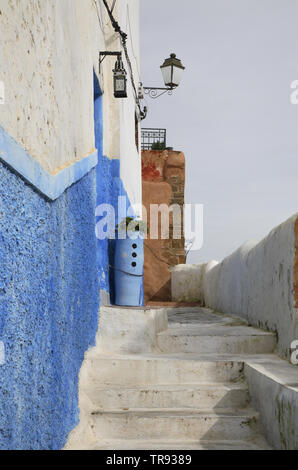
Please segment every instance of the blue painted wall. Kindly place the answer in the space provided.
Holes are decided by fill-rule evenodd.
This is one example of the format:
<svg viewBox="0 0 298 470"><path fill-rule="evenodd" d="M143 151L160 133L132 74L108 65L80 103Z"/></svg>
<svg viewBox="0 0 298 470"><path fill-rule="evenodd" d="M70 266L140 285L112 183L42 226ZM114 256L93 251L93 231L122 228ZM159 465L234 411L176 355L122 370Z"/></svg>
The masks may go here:
<svg viewBox="0 0 298 470"><path fill-rule="evenodd" d="M93 168L98 164L98 157L97 152L88 155L71 165L66 167L54 175L47 172L15 139L8 135L4 128L0 124L0 159L14 170L27 181L31 184L42 194L50 200L55 200L62 195L65 190L78 181Z"/></svg>
<svg viewBox="0 0 298 470"><path fill-rule="evenodd" d="M85 351L94 343L97 327L100 289L110 292L113 300L113 271L109 268L113 261L113 242L97 240L95 234L95 209L98 204L109 203L113 205L117 214L118 196L125 196L129 206L129 201L120 176L120 160L110 160L102 154L102 103L100 90L95 79L95 135L99 158L98 165L68 189L54 202L47 199L4 163L0 162L0 339L5 345L6 363L0 366L0 449L62 449L70 432L79 422L78 400L78 378ZM12 149L10 136L1 133L0 148Z"/></svg>
<svg viewBox="0 0 298 470"><path fill-rule="evenodd" d="M97 314L99 306L99 288L97 256L97 245L94 229L96 198L96 169L92 171L70 188L56 202L49 202L0 162L0 338L5 344L6 364L0 367L0 449L60 449L65 443L69 433L78 421L78 376L85 350L93 343L97 327Z"/></svg>
<svg viewBox="0 0 298 470"><path fill-rule="evenodd" d="M104 204L109 204L114 207L116 218L116 225L119 223L118 218L118 197L123 196L126 200L126 204L127 208L131 205L126 191L120 176L120 161L117 159L109 159L103 155L103 130L102 99L102 95L96 75L94 73L94 112L95 134L95 144L98 151L97 180L97 205ZM109 268L113 265L114 249L114 245L113 241L107 239L105 240L98 240L98 266L100 289L110 293L112 303L114 298L113 287L113 270ZM97 222L101 219L98 217Z"/></svg>

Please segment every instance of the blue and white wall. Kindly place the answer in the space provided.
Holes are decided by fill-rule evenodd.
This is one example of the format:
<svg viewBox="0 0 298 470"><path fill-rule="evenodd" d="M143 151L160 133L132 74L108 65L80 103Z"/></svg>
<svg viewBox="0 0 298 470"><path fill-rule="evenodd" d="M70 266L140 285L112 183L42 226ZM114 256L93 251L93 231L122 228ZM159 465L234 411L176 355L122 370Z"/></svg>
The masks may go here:
<svg viewBox="0 0 298 470"><path fill-rule="evenodd" d="M5 102L0 109L0 337L5 349L5 364L0 366L0 449L58 449L63 447L70 432L78 422L78 376L85 352L94 343L101 297L108 299L111 288L109 277L109 242L97 240L95 234L95 210L99 203L112 203L117 209L117 197L122 194L132 205L141 203L141 160L135 144L135 102L129 82L129 99L115 100L112 91L112 69L115 61L107 57L99 71L98 56L99 50L121 50L119 39L114 33L101 1L85 0L21 0L0 0L0 79L5 85ZM138 0L120 0L114 10L123 30L129 33L128 43L136 84L139 80L138 17Z"/></svg>

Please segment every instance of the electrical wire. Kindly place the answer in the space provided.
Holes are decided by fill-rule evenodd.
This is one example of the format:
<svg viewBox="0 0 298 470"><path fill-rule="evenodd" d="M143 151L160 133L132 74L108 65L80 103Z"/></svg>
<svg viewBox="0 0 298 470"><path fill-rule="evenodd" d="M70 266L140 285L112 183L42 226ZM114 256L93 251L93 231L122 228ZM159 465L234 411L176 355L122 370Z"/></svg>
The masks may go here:
<svg viewBox="0 0 298 470"><path fill-rule="evenodd" d="M106 9L111 22L114 29L120 36L121 43L123 48L127 64L128 64L129 71L131 82L135 97L136 105L138 106L140 114L142 113L140 102L140 100L138 96L137 88L134 80L132 64L128 53L127 46L127 34L123 31L122 30L119 24L115 19L108 5L106 0L102 0L104 5Z"/></svg>

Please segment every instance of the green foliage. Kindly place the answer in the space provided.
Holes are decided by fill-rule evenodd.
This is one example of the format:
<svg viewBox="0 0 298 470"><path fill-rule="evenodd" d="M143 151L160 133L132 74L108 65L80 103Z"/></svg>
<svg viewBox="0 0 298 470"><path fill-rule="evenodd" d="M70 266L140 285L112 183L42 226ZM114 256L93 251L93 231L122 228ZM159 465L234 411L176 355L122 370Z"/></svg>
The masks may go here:
<svg viewBox="0 0 298 470"><path fill-rule="evenodd" d="M165 150L165 143L164 141L162 142L158 141L153 143L151 148L153 149L151 150Z"/></svg>
<svg viewBox="0 0 298 470"><path fill-rule="evenodd" d="M121 222L116 228L116 231L122 231L129 232L127 231L134 232L139 232L143 234L147 233L147 226L146 222L142 221L142 220L131 217L125 217Z"/></svg>

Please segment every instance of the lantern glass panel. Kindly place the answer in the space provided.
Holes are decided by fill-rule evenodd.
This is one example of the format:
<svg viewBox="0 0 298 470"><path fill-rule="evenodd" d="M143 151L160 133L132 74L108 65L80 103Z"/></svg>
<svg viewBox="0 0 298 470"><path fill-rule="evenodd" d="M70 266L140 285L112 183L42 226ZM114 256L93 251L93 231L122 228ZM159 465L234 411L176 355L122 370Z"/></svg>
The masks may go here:
<svg viewBox="0 0 298 470"><path fill-rule="evenodd" d="M162 67L161 69L165 85L167 86L171 86L172 82L172 66L170 65L168 66Z"/></svg>
<svg viewBox="0 0 298 470"><path fill-rule="evenodd" d="M184 69L180 68L181 67L174 66L173 69L173 75L172 82L175 86L179 86L179 85L181 81Z"/></svg>
<svg viewBox="0 0 298 470"><path fill-rule="evenodd" d="M123 77L116 77L115 82L115 87L116 91L125 91L125 78Z"/></svg>

